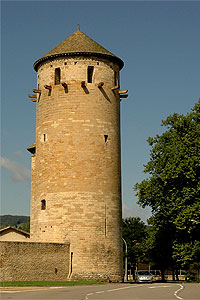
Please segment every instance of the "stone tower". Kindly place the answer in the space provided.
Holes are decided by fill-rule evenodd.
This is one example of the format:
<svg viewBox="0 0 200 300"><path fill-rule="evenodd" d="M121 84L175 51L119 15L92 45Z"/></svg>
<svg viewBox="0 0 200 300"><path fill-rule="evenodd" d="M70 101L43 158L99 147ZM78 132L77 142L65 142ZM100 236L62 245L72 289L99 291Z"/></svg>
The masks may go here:
<svg viewBox="0 0 200 300"><path fill-rule="evenodd" d="M123 65L123 61L78 30L51 51L35 62L34 67L37 73L37 87L34 91L35 95L28 95L36 105L36 144L28 148L32 155L31 210L31 237L34 242L47 242L70 243L70 263L69 278L76 278L122 281L122 247L121 224L121 173L120 150L120 97L126 97L125 91L119 91L119 72Z"/></svg>

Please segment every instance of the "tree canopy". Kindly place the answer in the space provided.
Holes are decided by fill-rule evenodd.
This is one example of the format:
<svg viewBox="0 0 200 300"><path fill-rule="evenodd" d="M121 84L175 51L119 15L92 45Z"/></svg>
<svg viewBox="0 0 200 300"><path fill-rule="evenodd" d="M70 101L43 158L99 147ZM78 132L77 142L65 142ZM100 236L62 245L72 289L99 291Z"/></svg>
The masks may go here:
<svg viewBox="0 0 200 300"><path fill-rule="evenodd" d="M129 268L133 268L139 262L144 259L145 256L144 243L146 237L147 231L147 225L138 217L131 217L123 219L122 227L123 235L123 239L126 241L128 250L128 262Z"/></svg>
<svg viewBox="0 0 200 300"><path fill-rule="evenodd" d="M150 160L144 167L144 172L149 174L149 177L141 182L136 184L134 188L137 192L138 202L142 207L151 206L153 215L148 222L152 225L151 242L151 254L158 248L163 251L157 257L157 261L164 268L168 265L187 267L200 267L200 241L199 237L200 223L200 98L198 102L188 115L180 115L175 113L162 122L162 126L166 126L166 130L162 135L157 135L153 138L148 138L148 142L151 148L150 153Z"/></svg>

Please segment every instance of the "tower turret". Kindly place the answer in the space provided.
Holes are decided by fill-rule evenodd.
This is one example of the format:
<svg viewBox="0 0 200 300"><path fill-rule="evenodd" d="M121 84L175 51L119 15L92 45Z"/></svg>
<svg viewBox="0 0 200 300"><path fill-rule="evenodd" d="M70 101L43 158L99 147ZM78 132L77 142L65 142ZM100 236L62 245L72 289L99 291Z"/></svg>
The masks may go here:
<svg viewBox="0 0 200 300"><path fill-rule="evenodd" d="M36 100L33 96L32 101L36 102L36 144L28 148L32 155L31 210L31 237L33 241L42 242L57 242L61 243L70 242L71 262L71 267L69 271L70 278L78 278L120 281L122 277L122 247L121 224L121 173L120 150L120 105L119 72L123 65L122 60L98 44L79 30L34 63L34 67L37 72Z"/></svg>

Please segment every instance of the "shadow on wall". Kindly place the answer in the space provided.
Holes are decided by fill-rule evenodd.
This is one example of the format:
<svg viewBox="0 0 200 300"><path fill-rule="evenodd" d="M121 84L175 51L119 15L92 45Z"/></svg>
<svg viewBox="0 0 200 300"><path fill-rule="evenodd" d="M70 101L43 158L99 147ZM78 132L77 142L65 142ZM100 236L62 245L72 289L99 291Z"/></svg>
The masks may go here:
<svg viewBox="0 0 200 300"><path fill-rule="evenodd" d="M104 89L101 87L99 87L99 89L107 101L111 103L111 101Z"/></svg>

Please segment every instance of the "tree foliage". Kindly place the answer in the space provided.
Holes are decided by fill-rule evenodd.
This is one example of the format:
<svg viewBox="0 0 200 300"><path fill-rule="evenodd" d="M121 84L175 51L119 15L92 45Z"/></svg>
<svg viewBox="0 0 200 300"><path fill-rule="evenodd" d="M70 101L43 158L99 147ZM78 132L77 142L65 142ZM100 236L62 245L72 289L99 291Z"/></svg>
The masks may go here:
<svg viewBox="0 0 200 300"><path fill-rule="evenodd" d="M138 202L142 207L151 206L153 215L150 220L152 226L151 241L151 254L157 252L157 261L164 268L171 266L175 267L179 266L188 267L192 264L199 267L200 265L200 242L199 238L200 206L200 107L200 100L186 116L175 113L162 122L162 126L166 126L166 131L161 135L157 135L153 138L149 138L148 142L151 148L150 153L150 160L145 166L144 172L149 174L149 178L135 185L135 189L139 198ZM159 255L159 246L162 251ZM191 221L196 220L197 222Z"/></svg>
<svg viewBox="0 0 200 300"><path fill-rule="evenodd" d="M0 218L0 226L6 225L9 226L16 226L22 223L26 223L31 218L28 216L23 216L7 215L1 215Z"/></svg>
<svg viewBox="0 0 200 300"><path fill-rule="evenodd" d="M30 217L27 222L20 225L18 228L26 232L30 232Z"/></svg>
<svg viewBox="0 0 200 300"><path fill-rule="evenodd" d="M147 231L147 225L138 217L131 217L123 219L122 227L123 235L123 239L126 241L128 250L128 262L129 268L135 267L136 264L140 261L144 260L145 256L144 242L146 237Z"/></svg>

